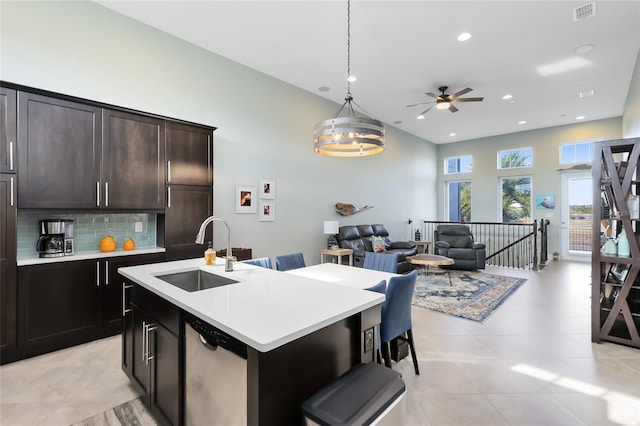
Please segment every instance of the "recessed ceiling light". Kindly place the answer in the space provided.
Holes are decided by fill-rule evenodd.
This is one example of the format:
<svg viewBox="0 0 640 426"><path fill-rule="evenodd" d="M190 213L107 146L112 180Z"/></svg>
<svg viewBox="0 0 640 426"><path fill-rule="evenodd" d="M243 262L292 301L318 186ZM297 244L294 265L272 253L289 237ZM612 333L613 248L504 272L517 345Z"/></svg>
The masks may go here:
<svg viewBox="0 0 640 426"><path fill-rule="evenodd" d="M517 123L520 125L528 123L524 120L522 120Z"/></svg>
<svg viewBox="0 0 640 426"><path fill-rule="evenodd" d="M593 49L594 46L591 44L586 44L575 49L575 52L578 54L583 54L588 52Z"/></svg>
<svg viewBox="0 0 640 426"><path fill-rule="evenodd" d="M582 120L586 117L584 116L580 115L582 116L578 116L577 115L576 120Z"/></svg>
<svg viewBox="0 0 640 426"><path fill-rule="evenodd" d="M503 96L502 99L505 100L511 99L513 96L511 94L507 94Z"/></svg>
<svg viewBox="0 0 640 426"><path fill-rule="evenodd" d="M424 115L419 115L418 114L417 119L420 120L424 119Z"/></svg>
<svg viewBox="0 0 640 426"><path fill-rule="evenodd" d="M449 136L451 137L456 136L456 133L450 133Z"/></svg>
<svg viewBox="0 0 640 426"><path fill-rule="evenodd" d="M579 92L579 97L582 98L589 97L594 95L594 90L592 89L588 90Z"/></svg>
<svg viewBox="0 0 640 426"><path fill-rule="evenodd" d="M322 86L317 89L321 92L327 92L331 90L330 87L324 86Z"/></svg>
<svg viewBox="0 0 640 426"><path fill-rule="evenodd" d="M353 75L349 75L347 80L350 82L354 82L357 81L357 77Z"/></svg>
<svg viewBox="0 0 640 426"><path fill-rule="evenodd" d="M466 32L462 32L458 37L457 40L463 42L461 41L466 41L470 39L471 38L471 34Z"/></svg>

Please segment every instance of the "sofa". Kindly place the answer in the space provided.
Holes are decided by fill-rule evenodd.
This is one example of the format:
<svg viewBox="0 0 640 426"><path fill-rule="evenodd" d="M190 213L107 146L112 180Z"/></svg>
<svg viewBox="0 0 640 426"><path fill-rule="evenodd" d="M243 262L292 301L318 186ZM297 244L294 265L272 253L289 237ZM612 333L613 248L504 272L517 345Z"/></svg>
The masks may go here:
<svg viewBox="0 0 640 426"><path fill-rule="evenodd" d="M435 251L437 255L448 257L454 260L454 265L442 266L440 268L471 270L484 269L486 260L486 249L484 243L475 242L473 235L468 225L456 224L438 225L436 229L434 238L435 242Z"/></svg>
<svg viewBox="0 0 640 426"><path fill-rule="evenodd" d="M398 264L397 273L404 273L409 272L413 269L411 264L406 261L406 257L416 255L417 253L417 248L415 243L406 241L392 241L385 225L381 224L376 224L372 225L355 225L341 226L336 238L340 247L354 250L354 255L353 262L354 266L362 267L364 262L365 252L374 252L372 239L375 235L383 240L385 249L383 253L398 253Z"/></svg>

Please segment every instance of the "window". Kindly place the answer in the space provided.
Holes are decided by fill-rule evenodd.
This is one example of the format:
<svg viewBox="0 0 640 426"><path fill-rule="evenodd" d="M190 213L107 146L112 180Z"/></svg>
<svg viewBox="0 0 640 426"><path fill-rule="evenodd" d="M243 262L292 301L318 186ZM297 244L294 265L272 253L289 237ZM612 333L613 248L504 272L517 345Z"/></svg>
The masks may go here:
<svg viewBox="0 0 640 426"><path fill-rule="evenodd" d="M498 151L498 169L508 169L515 168L532 167L532 148L521 148L508 150Z"/></svg>
<svg viewBox="0 0 640 426"><path fill-rule="evenodd" d="M515 222L530 222L532 205L531 194L531 177L505 177L500 179L502 223Z"/></svg>
<svg viewBox="0 0 640 426"><path fill-rule="evenodd" d="M447 183L448 216L448 220L454 222L469 222L471 219L471 181L452 181Z"/></svg>
<svg viewBox="0 0 640 426"><path fill-rule="evenodd" d="M445 158L444 171L445 175L446 174L467 173L472 171L472 155L465 155L463 156L449 157Z"/></svg>
<svg viewBox="0 0 640 426"><path fill-rule="evenodd" d="M594 142L579 142L577 143L566 143L560 145L560 164L587 163L591 163L593 159L593 146Z"/></svg>

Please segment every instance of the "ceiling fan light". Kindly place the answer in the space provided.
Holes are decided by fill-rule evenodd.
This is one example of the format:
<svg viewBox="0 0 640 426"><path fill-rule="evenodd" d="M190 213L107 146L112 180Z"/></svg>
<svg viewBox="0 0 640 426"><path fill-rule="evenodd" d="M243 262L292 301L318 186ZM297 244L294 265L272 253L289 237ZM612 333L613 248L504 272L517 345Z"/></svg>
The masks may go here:
<svg viewBox="0 0 640 426"><path fill-rule="evenodd" d="M442 110L451 108L450 107L450 103L445 101L441 102L438 102L436 108Z"/></svg>

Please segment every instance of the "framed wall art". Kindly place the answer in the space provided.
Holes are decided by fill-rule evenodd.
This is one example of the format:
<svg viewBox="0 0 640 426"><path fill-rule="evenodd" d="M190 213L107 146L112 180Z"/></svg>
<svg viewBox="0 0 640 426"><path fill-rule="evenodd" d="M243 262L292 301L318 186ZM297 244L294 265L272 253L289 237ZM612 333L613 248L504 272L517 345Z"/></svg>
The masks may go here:
<svg viewBox="0 0 640 426"><path fill-rule="evenodd" d="M275 200L269 200L261 199L259 203L259 221L275 221Z"/></svg>
<svg viewBox="0 0 640 426"><path fill-rule="evenodd" d="M256 197L256 186L240 185L236 185L235 204L236 208L235 209L236 213L256 213L257 198Z"/></svg>
<svg viewBox="0 0 640 426"><path fill-rule="evenodd" d="M271 178L260 178L259 197L265 199L275 199L275 180Z"/></svg>

